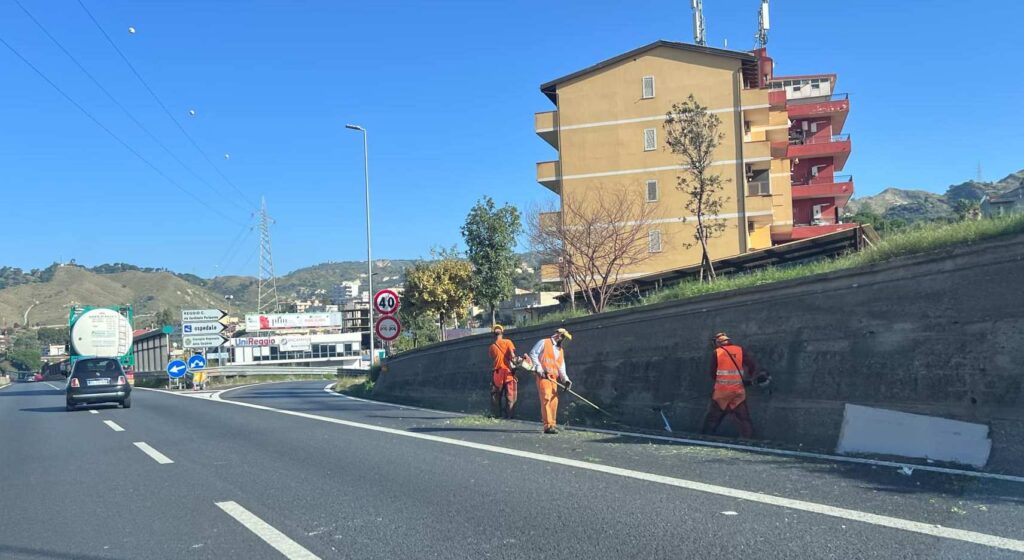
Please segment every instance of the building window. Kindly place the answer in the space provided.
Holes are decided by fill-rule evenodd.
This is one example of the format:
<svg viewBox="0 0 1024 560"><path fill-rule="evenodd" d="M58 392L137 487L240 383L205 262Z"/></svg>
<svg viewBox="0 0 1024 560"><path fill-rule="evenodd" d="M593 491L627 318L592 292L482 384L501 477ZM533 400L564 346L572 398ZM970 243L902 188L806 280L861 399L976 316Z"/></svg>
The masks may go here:
<svg viewBox="0 0 1024 560"><path fill-rule="evenodd" d="M656 128L648 128L644 130L644 151L652 151L656 150L657 141L656 136Z"/></svg>
<svg viewBox="0 0 1024 560"><path fill-rule="evenodd" d="M748 196L766 196L771 195L770 182L770 170L764 169L762 170L753 170L749 171L747 176L748 180Z"/></svg>
<svg viewBox="0 0 1024 560"><path fill-rule="evenodd" d="M655 93L654 76L646 76L642 78L642 99L650 99L655 97Z"/></svg>
<svg viewBox="0 0 1024 560"><path fill-rule="evenodd" d="M658 230L649 230L649 252L653 253L662 252L662 245L661 232Z"/></svg>
<svg viewBox="0 0 1024 560"><path fill-rule="evenodd" d="M658 188L658 184L657 180L647 180L646 183L646 198L647 202L654 202L658 201L659 195Z"/></svg>

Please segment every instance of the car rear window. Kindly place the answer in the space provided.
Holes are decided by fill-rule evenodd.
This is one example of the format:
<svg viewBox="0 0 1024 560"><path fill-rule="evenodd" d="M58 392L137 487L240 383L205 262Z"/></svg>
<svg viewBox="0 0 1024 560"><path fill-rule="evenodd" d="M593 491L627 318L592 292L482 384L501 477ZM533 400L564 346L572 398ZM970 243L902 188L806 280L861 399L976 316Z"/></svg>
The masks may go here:
<svg viewBox="0 0 1024 560"><path fill-rule="evenodd" d="M73 376L78 378L99 377L116 377L124 373L118 361L114 359L85 359L77 362L74 367Z"/></svg>

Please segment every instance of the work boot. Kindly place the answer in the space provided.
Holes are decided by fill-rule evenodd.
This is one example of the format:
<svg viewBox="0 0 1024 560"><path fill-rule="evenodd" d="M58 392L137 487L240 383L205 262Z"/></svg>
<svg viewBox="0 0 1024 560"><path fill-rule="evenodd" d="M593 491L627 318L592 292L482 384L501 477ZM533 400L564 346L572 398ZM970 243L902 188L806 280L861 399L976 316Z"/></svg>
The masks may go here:
<svg viewBox="0 0 1024 560"><path fill-rule="evenodd" d="M559 433L556 427L549 427L544 429L543 433L546 434L557 434Z"/></svg>

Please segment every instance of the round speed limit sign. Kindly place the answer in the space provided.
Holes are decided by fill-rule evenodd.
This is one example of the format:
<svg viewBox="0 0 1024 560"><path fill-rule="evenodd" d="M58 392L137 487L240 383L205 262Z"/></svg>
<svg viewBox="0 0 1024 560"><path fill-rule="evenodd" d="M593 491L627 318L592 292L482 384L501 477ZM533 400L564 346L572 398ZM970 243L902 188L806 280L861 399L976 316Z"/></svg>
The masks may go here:
<svg viewBox="0 0 1024 560"><path fill-rule="evenodd" d="M381 339L385 341L392 341L398 338L401 332L401 325L399 321L395 316L386 315L381 317L376 323L375 328L376 335Z"/></svg>
<svg viewBox="0 0 1024 560"><path fill-rule="evenodd" d="M396 313L400 307L400 300L399 296L394 290L388 289L384 289L377 292L374 297L374 307L377 312L383 315L391 315Z"/></svg>

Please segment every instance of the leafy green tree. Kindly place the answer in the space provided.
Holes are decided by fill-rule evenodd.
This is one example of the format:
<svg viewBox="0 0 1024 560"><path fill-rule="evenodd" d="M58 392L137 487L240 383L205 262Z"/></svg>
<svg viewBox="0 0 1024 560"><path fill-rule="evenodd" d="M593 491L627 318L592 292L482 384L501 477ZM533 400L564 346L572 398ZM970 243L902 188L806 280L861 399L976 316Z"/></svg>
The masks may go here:
<svg viewBox="0 0 1024 560"><path fill-rule="evenodd" d="M979 220L981 217L981 211L980 202L973 200L961 199L956 201L953 207L955 213L960 221L973 220Z"/></svg>
<svg viewBox="0 0 1024 560"><path fill-rule="evenodd" d="M41 361L40 342L35 333L31 331L26 331L17 335L12 342L11 347L7 352L7 359L20 370L38 370L41 365Z"/></svg>
<svg viewBox="0 0 1024 560"><path fill-rule="evenodd" d="M473 297L477 304L489 308L491 315L491 325L495 324L496 309L498 302L510 298L514 293L514 276L518 259L514 251L517 237L523 229L519 212L516 208L509 205L498 208L490 197L485 196L477 202L468 215L461 231L468 248L467 255L468 259L473 266Z"/></svg>
<svg viewBox="0 0 1024 560"><path fill-rule="evenodd" d="M403 307L399 310L399 318L403 327L403 334L394 343L393 349L397 352L401 352L440 341L437 320L428 314L416 312L410 304L403 303Z"/></svg>
<svg viewBox="0 0 1024 560"><path fill-rule="evenodd" d="M464 318L472 299L472 268L470 263L459 258L455 249L431 251L436 260L420 262L407 269L404 295L412 313L438 319L440 337L443 341L443 329L450 319L458 320Z"/></svg>
<svg viewBox="0 0 1024 560"><path fill-rule="evenodd" d="M36 333L40 344L45 346L54 345L67 345L71 339L68 328L54 327L44 327L37 330Z"/></svg>
<svg viewBox="0 0 1024 560"><path fill-rule="evenodd" d="M173 325L177 323L175 316L169 308L162 309L156 314L155 321L158 327Z"/></svg>

